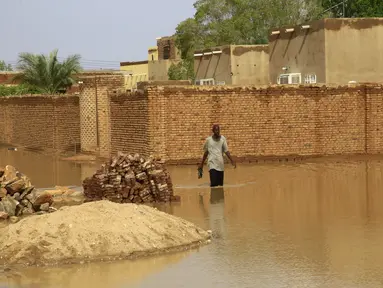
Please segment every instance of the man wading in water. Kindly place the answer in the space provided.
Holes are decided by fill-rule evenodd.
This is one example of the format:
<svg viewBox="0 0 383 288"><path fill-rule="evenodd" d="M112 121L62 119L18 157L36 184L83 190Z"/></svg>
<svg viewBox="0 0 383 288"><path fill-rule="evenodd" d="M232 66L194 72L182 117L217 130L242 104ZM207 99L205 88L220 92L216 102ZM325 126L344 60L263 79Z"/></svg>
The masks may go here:
<svg viewBox="0 0 383 288"><path fill-rule="evenodd" d="M213 187L219 186L223 186L224 178L224 163L223 154L226 154L229 159L234 167L236 169L236 163L232 158L228 149L226 138L220 134L220 125L214 125L212 129L213 135L207 138L203 148L204 150L204 154L201 162L199 166L200 176L202 176L202 171L205 160L208 158L208 165L210 177L210 186Z"/></svg>

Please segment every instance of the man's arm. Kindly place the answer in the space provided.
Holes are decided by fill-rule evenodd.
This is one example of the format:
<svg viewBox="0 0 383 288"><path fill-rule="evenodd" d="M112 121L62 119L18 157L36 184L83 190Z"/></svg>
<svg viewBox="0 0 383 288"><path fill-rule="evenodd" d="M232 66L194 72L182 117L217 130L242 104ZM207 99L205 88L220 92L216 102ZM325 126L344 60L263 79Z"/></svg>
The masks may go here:
<svg viewBox="0 0 383 288"><path fill-rule="evenodd" d="M234 167L235 169L236 167L236 163L231 156L230 152L228 151L225 152L225 153L227 157L228 157L231 162L231 163Z"/></svg>
<svg viewBox="0 0 383 288"><path fill-rule="evenodd" d="M201 163L199 164L199 168L203 168L203 166L205 162L208 155L208 151L205 151L203 155Z"/></svg>
<svg viewBox="0 0 383 288"><path fill-rule="evenodd" d="M223 145L223 151L227 157L228 157L231 162L231 163L234 167L235 168L236 168L236 164L232 157L231 156L230 151L229 153L228 146L225 138Z"/></svg>
<svg viewBox="0 0 383 288"><path fill-rule="evenodd" d="M199 164L199 168L201 168L202 169L206 160L206 159L208 155L208 149L207 144L208 146L208 141L206 140L203 147L204 152L201 163Z"/></svg>

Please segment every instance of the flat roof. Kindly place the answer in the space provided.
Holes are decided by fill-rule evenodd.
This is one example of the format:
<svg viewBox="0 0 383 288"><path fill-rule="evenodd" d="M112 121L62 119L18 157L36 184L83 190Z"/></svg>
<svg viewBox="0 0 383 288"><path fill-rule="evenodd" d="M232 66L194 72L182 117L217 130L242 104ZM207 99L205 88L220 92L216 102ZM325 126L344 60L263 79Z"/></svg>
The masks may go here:
<svg viewBox="0 0 383 288"><path fill-rule="evenodd" d="M308 33L317 31L322 29L329 30L339 30L344 27L348 27L352 29L356 29L359 30L371 28L375 26L383 26L383 17L370 17L368 18L324 18L317 20L306 22L300 24L288 25L276 28L269 29L269 40L277 37L281 34L288 34L303 30L308 31Z"/></svg>
<svg viewBox="0 0 383 288"><path fill-rule="evenodd" d="M149 61L147 60L143 61L139 61L127 62L120 62L120 66L128 66L137 65L144 64L148 64Z"/></svg>
<svg viewBox="0 0 383 288"><path fill-rule="evenodd" d="M268 48L269 45L267 44L249 44L239 45L234 44L230 45L225 45L212 47L203 49L196 50L195 49L194 54L200 54L209 53L216 54L212 52L221 52L225 49L230 49L231 47L235 49L236 48L242 48L240 47L247 48L263 48L259 50L259 51L263 51L264 49L264 48Z"/></svg>

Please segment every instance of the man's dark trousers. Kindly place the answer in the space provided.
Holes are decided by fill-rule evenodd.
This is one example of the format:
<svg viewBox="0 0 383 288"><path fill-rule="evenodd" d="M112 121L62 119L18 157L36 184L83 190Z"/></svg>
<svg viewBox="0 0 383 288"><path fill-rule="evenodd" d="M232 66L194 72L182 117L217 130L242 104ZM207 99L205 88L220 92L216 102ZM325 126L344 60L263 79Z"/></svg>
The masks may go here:
<svg viewBox="0 0 383 288"><path fill-rule="evenodd" d="M224 171L218 171L214 169L210 169L209 171L210 177L210 186L212 187L223 186L224 178Z"/></svg>

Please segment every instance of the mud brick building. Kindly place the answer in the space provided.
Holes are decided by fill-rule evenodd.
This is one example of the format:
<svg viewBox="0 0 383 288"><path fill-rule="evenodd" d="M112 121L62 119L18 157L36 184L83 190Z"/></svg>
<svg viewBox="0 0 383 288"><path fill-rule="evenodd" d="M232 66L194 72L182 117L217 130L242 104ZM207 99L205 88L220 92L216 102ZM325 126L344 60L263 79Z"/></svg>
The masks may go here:
<svg viewBox="0 0 383 288"><path fill-rule="evenodd" d="M378 83L383 82L383 18L331 18L305 23L301 25L281 27L270 31L269 38L270 64L269 62L270 80L273 85L277 83L284 84L315 83L338 84L343 85L354 81L360 83Z"/></svg>

